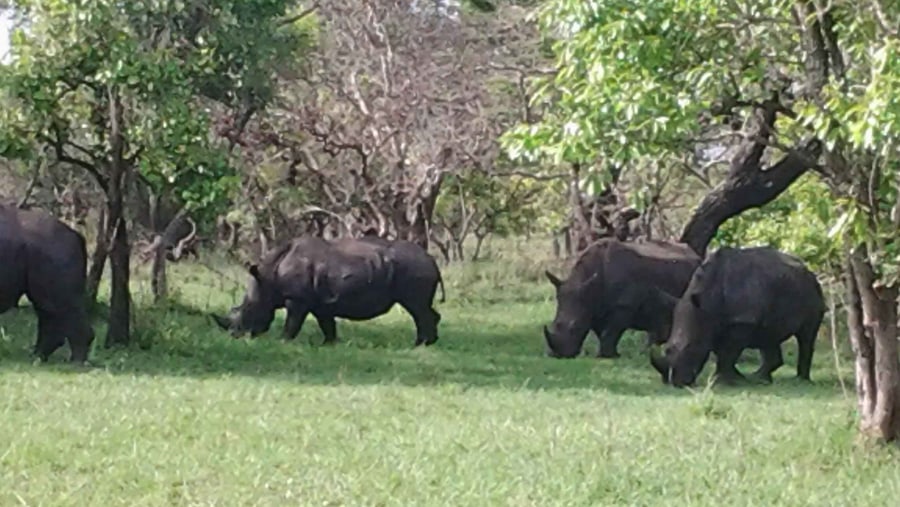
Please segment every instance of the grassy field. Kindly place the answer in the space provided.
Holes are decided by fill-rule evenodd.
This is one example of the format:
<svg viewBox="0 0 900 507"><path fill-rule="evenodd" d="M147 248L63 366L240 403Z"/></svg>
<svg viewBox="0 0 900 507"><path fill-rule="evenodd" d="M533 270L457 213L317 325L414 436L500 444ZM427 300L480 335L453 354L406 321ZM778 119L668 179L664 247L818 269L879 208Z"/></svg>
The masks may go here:
<svg viewBox="0 0 900 507"><path fill-rule="evenodd" d="M552 318L554 305L541 261L501 260L445 269L448 301L438 307L443 316L440 341L433 348L412 350L412 321L399 308L376 321L337 324L342 343L334 347L317 347L322 336L311 318L295 343L282 343L277 337L281 315L268 336L255 340L234 340L215 330L201 312L225 309L239 299L241 271L213 272L202 266L176 266L171 275L175 303L154 308L145 301L149 288L142 279L135 282L137 341L130 350L94 350L95 367L86 371L64 364L62 351L47 365L33 365L28 355L35 327L30 310L14 311L0 317L0 505L105 506L220 505L224 506L339 505L761 505L891 505L900 495L899 451L864 448L856 443L853 396L842 392L841 379L853 390L846 349L839 376L826 329L822 331L813 370L814 386L794 381L795 345L786 344L786 363L771 386L677 390L662 385L640 350L640 335L628 335L621 345L622 358L614 361L586 357L568 361L543 358L540 327ZM755 368L756 354L748 354L745 371Z"/></svg>

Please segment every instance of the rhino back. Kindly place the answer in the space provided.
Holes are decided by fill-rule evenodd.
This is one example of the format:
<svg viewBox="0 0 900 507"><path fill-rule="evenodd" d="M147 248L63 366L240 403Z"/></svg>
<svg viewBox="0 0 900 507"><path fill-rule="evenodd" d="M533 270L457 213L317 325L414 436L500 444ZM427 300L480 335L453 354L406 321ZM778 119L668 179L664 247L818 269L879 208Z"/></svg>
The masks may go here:
<svg viewBox="0 0 900 507"><path fill-rule="evenodd" d="M731 322L753 323L767 327L794 326L797 321L801 321L816 313L825 310L821 288L815 275L798 259L768 247L755 247L743 249L729 249L714 253L708 262L714 268L703 289L705 301L711 304L720 303L714 311Z"/></svg>
<svg viewBox="0 0 900 507"><path fill-rule="evenodd" d="M394 265L392 265L388 247L351 238L334 241L334 254L330 257L329 274L336 283L343 286L345 291L354 291L383 288L388 289L392 282Z"/></svg>
<svg viewBox="0 0 900 507"><path fill-rule="evenodd" d="M308 295L312 290L314 271L316 264L325 263L332 254L333 247L324 239L311 236L303 236L289 241L268 253L262 259L259 266L260 272L265 279L272 282L269 286L280 292L281 297L298 297Z"/></svg>
<svg viewBox="0 0 900 507"><path fill-rule="evenodd" d="M350 238L346 238L330 241L310 236L297 238L264 258L260 270L264 277L276 281L272 286L276 287L282 297L315 297L313 285L318 284L328 287L328 291L344 297L368 288L385 288L390 281L390 268L384 247Z"/></svg>
<svg viewBox="0 0 900 507"><path fill-rule="evenodd" d="M439 269L436 262L433 257L426 252L422 247L412 242L404 240L399 240L392 243L388 248L390 260L394 263L396 276L403 280L436 280L440 278Z"/></svg>
<svg viewBox="0 0 900 507"><path fill-rule="evenodd" d="M652 287L658 288L673 296L680 296L690 281L692 273L700 264L700 257L686 246L660 241L624 242L613 239L596 241L578 260L570 276L573 281L596 280L594 292L605 300L621 300L624 294L632 292L631 288Z"/></svg>

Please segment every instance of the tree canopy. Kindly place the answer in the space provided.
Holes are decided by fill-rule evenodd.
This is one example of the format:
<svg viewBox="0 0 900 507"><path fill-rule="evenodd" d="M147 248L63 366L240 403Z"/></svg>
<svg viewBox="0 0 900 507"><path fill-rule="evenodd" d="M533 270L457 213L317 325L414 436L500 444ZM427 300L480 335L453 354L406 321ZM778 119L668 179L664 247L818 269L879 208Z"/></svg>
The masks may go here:
<svg viewBox="0 0 900 507"><path fill-rule="evenodd" d="M797 1L767 0L746 5L722 0L666 0L643 4L619 0L550 0L541 7L543 34L551 40L558 72L536 83L548 111L541 120L509 131L505 144L514 157L590 164L595 180L606 180L613 167L644 173L677 166L702 179L716 166L728 166L718 173L719 185L700 203L681 238L702 253L726 220L748 209L767 205L810 169L820 175L831 192L797 192L788 195L798 209L813 209L817 217L828 221L830 247L809 249L809 228L784 228L779 235L794 238L794 250L817 257L819 262L846 247L851 336L857 351L863 429L889 440L900 436L900 402L896 336L897 252L896 232L900 226L897 154L898 102L893 100L900 77L897 2ZM862 317L882 324L863 327Z"/></svg>
<svg viewBox="0 0 900 507"><path fill-rule="evenodd" d="M106 343L127 342L129 334L128 258L130 249L124 217L124 204L129 182L138 176L156 190L170 188L187 207L204 208L223 201L234 181L234 171L210 134L211 101L245 114L261 107L271 98L274 74L279 64L293 56L303 38L283 22L293 2L255 2L233 1L202 2L162 1L112 3L20 0L12 3L18 22L11 41L12 62L3 69L4 110L0 132L0 151L7 157L28 157L37 149L51 151L57 162L90 174L107 196L113 270L112 318Z"/></svg>

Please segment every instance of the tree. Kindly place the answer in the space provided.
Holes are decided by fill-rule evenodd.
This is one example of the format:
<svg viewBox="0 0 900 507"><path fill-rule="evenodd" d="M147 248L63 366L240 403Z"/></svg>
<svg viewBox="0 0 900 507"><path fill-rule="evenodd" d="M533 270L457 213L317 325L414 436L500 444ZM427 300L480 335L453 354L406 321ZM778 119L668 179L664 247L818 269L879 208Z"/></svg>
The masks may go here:
<svg viewBox="0 0 900 507"><path fill-rule="evenodd" d="M57 162L91 175L106 197L106 231L112 273L110 315L106 346L128 343L130 335L130 247L126 211L128 189L138 176L153 186L169 185L179 190L179 200L189 207L205 207L219 200L234 183L230 166L211 140L208 110L201 97L253 112L271 95L269 87L271 68L285 52L285 46L264 44L274 39L291 2L253 1L178 2L168 1L110 3L21 0L13 3L20 21L12 39L12 61L5 70L3 89L15 107L5 112L0 148L6 157L27 157L31 144L51 148Z"/></svg>
<svg viewBox="0 0 900 507"><path fill-rule="evenodd" d="M721 182L702 199L680 237L702 255L725 221L747 210L768 204L810 169L823 177L842 212L833 230L846 248L845 276L849 298L848 324L856 355L861 430L884 441L900 438L900 364L897 347L897 230L900 224L896 133L900 116L894 96L900 73L897 3L877 0L866 3L768 0L745 5L721 0L664 0L643 6L621 0L553 0L542 11L544 33L554 40L558 74L538 85L551 111L540 124L519 127L508 134L507 145L515 154L572 162L599 161L596 179L608 178L610 166L638 167L649 157L668 167L684 167L691 174L702 176L714 166Z"/></svg>
<svg viewBox="0 0 900 507"><path fill-rule="evenodd" d="M286 79L277 106L249 126L247 155L259 169L256 179L263 190L254 194L289 198L302 215L326 218L347 235L374 227L380 234L409 239L427 245L436 201L449 176L471 170L490 173L499 150L497 140L505 126L519 119L528 102L521 100L518 84L532 65L520 64L533 57L525 41L537 38L524 9L508 7L502 17L461 10L455 2L363 2L344 0L325 3L315 12L320 28L316 38L317 50L293 79ZM270 211L256 221L278 222ZM520 101L523 107L507 106L511 101ZM288 191L303 186L303 191Z"/></svg>
<svg viewBox="0 0 900 507"><path fill-rule="evenodd" d="M530 232L536 219L541 213L542 198L547 194L546 185L527 178L517 177L504 178L492 177L478 170L448 176L444 189L436 203L431 231L431 237L446 261L478 260L485 240L491 234L507 235ZM475 236L475 247L468 258L463 245L470 236Z"/></svg>

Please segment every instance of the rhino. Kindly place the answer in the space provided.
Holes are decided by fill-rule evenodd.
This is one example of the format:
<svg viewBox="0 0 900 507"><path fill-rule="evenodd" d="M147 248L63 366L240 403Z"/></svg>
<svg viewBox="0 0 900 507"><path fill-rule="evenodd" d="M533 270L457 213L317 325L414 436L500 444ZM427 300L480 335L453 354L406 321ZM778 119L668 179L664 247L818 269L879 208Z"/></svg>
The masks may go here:
<svg viewBox="0 0 900 507"><path fill-rule="evenodd" d="M600 342L597 357L614 358L619 356L618 345L624 330L631 329L646 331L648 343L657 343L667 336L672 312L679 297L687 286L693 272L700 264L701 259L688 245L657 240L645 240L634 242L624 242L614 238L604 238L592 244L577 260L568 279L562 280L548 271L544 273L555 289L557 304L556 315L550 327L544 326L544 334L548 355L559 358L572 358L579 354L589 331L593 330Z"/></svg>
<svg viewBox="0 0 900 507"><path fill-rule="evenodd" d="M86 292L86 272L87 258L85 240L82 235L45 211L34 209L20 209L0 204L0 313L16 308L23 294L30 301L38 319L37 337L33 352L43 363L68 340L71 362L82 364L87 361L94 336L87 309Z"/></svg>
<svg viewBox="0 0 900 507"><path fill-rule="evenodd" d="M445 300L444 286L440 271L433 257L417 244L403 240L389 240L373 236L328 240L312 236L301 236L286 243L265 255L259 263L246 266L250 275L243 301L226 316L210 314L216 324L236 338L249 333L253 338L268 331L277 309L286 308L287 314L282 333L283 339L292 340L298 335L308 314L314 314L326 344L337 342L335 318L354 320L368 320L386 313L397 303L413 317L416 329L415 346L434 344L438 339L438 325L442 317L433 307L437 286L441 285L441 303Z"/></svg>
<svg viewBox="0 0 900 507"><path fill-rule="evenodd" d="M781 344L792 336L796 337L798 345L797 377L809 380L815 342L826 308L821 287L815 275L797 258L769 247L734 248L724 247L711 254L695 272L686 291L676 304L671 330L662 355L650 351L651 363L662 377L663 382L679 387L693 384L711 353L716 354L716 377L724 384L746 379L736 368L736 363L744 349L760 350L761 365L753 375L762 382L771 383L773 372L783 364Z"/></svg>

